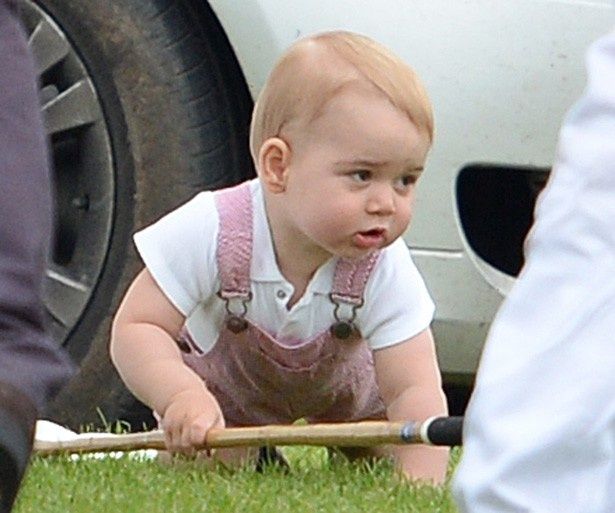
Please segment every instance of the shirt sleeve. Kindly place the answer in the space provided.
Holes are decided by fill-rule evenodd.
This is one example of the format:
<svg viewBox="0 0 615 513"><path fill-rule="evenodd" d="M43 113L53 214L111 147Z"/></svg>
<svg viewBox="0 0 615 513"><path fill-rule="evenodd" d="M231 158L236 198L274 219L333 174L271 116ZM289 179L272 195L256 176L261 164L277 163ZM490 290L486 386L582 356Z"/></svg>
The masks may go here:
<svg viewBox="0 0 615 513"><path fill-rule="evenodd" d="M365 304L358 312L358 319L362 333L372 349L381 349L408 340L429 327L433 319L435 307L432 299L421 276L412 259L408 248L402 239L398 239L395 243L384 250L367 284L365 294Z"/></svg>
<svg viewBox="0 0 615 513"><path fill-rule="evenodd" d="M135 234L134 239L138 251L145 265L161 289L172 303L184 316L188 316L198 303L210 297L216 291L217 269L215 254L218 229L218 215L211 192L203 192L150 226Z"/></svg>

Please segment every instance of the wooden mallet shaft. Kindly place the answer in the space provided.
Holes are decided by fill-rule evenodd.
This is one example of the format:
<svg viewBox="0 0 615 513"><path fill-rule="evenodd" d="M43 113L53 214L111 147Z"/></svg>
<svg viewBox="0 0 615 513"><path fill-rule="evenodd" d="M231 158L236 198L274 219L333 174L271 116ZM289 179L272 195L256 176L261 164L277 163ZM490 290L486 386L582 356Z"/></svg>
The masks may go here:
<svg viewBox="0 0 615 513"><path fill-rule="evenodd" d="M439 417L420 422L403 422L369 421L350 423L315 424L303 425L277 425L216 429L212 429L208 432L203 449L228 447L277 445L350 446L363 447L388 444L412 444L421 443L435 445L461 445L462 417ZM145 449L165 449L164 435L161 429L144 433L93 435L79 434L73 440L57 441L34 440L34 452L40 455L79 452L131 451Z"/></svg>

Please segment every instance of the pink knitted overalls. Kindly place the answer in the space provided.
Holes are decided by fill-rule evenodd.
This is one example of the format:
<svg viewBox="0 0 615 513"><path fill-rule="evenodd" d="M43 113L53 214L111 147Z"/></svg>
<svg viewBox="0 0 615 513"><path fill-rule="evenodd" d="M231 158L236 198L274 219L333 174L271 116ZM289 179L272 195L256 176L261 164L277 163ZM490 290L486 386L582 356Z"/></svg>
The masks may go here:
<svg viewBox="0 0 615 513"><path fill-rule="evenodd" d="M221 285L218 295L227 304L227 319L212 350L205 354L198 349L187 329L183 329L178 344L182 351L184 362L200 375L221 406L227 426L237 426L291 423L303 417L310 422L335 422L385 418L385 409L377 388L371 351L356 329L350 330L348 338L336 338L330 329L308 340L284 345L244 318L251 298L250 283L250 265L252 253L252 199L248 183L215 193L216 204L220 219L217 254ZM341 259L336 267L331 298L331 318L333 324L342 309L352 312L362 305L364 288L378 255L374 254L360 260Z"/></svg>

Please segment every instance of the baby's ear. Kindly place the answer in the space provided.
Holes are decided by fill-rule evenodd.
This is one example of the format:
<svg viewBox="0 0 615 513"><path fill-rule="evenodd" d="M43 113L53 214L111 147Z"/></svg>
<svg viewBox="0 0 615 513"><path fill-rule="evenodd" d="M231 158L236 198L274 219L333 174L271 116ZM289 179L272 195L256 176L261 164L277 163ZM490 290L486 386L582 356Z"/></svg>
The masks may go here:
<svg viewBox="0 0 615 513"><path fill-rule="evenodd" d="M269 192L274 193L280 193L285 191L288 172L288 165L290 161L290 147L285 141L278 137L274 137L266 140L261 147L259 154L259 173L261 181Z"/></svg>

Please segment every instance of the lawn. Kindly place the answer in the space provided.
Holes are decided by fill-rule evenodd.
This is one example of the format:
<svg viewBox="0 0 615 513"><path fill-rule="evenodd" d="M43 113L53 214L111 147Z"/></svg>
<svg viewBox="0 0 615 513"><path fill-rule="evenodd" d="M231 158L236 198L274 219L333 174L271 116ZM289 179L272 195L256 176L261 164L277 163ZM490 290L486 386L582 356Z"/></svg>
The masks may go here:
<svg viewBox="0 0 615 513"><path fill-rule="evenodd" d="M160 464L153 460L137 460L123 456L117 459L83 459L75 461L66 456L33 459L14 513L94 513L98 512L147 513L247 512L252 513L314 512L331 513L371 512L402 513L457 513L448 486L436 487L409 484L397 478L390 463L385 461L370 466L329 459L325 449L309 447L288 447L283 450L291 465L289 475L271 467L262 474L255 473L252 469L204 471L195 463L185 462L172 466ZM460 453L455 449L451 458L451 471Z"/></svg>

